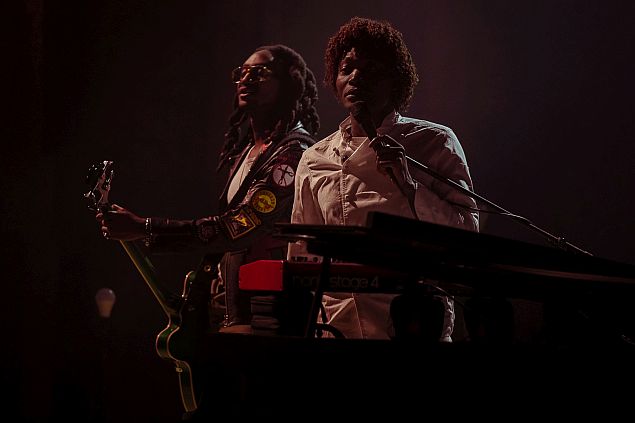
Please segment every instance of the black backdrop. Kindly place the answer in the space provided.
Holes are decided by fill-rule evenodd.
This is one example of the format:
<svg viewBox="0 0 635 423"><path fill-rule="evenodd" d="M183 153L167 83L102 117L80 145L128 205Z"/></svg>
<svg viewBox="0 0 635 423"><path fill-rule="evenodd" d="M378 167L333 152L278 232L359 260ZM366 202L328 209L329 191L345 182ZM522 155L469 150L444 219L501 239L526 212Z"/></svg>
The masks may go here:
<svg viewBox="0 0 635 423"><path fill-rule="evenodd" d="M107 159L116 162L112 199L141 214L193 217L214 213L224 176L213 171L230 111L233 89L228 73L261 44L284 43L301 52L320 80L323 75L322 56L328 36L353 15L387 19L403 32L422 76L408 114L452 126L464 146L478 193L598 256L635 264L631 242L635 235L632 194L635 190L633 95L633 54L635 5L627 1L347 1L145 1L51 2L27 0L2 6L10 33L5 36L4 86L7 102L2 149L1 204L5 298L4 385L10 387L5 410L16 420L45 420L54 417L98 415L100 405L106 403L105 421L119 421L136 417L154 421L174 421L181 412L174 370L154 354L154 336L166 325L166 318L118 244L103 240L83 200L85 172L92 163ZM482 232L535 242L544 242L525 229L498 217L483 216ZM157 263L163 279L177 289L186 270L195 265L199 257L173 256ZM344 115L327 88L320 87L321 137L333 131ZM93 296L100 287L113 288L118 298L110 320L98 319Z"/></svg>

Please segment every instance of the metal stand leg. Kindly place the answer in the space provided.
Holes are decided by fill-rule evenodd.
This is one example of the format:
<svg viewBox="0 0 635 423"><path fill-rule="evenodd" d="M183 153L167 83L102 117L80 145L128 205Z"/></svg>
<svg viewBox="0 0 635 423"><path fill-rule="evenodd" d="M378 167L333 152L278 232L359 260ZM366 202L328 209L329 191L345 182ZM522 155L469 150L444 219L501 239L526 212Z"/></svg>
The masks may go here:
<svg viewBox="0 0 635 423"><path fill-rule="evenodd" d="M324 288L328 284L328 280L330 273L331 258L328 256L324 256L322 263L320 277L315 290L313 300L311 307L310 313L305 332L305 337L310 338L315 337L316 333L318 314L320 310Z"/></svg>

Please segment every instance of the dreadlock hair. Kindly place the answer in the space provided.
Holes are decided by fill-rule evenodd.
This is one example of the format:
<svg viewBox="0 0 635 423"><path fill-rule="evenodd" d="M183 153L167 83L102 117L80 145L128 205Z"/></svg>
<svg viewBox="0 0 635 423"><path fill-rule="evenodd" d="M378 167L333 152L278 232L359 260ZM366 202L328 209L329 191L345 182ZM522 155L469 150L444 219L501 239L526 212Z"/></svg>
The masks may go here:
<svg viewBox="0 0 635 423"><path fill-rule="evenodd" d="M280 81L280 93L276 108L278 113L281 117L273 129L271 136L272 142L280 140L294 127L300 122L309 134L314 135L318 132L320 124L316 106L318 98L316 78L302 57L294 50L287 46L279 44L258 47L255 51L269 50L275 59L268 65L272 67L275 75ZM252 131L243 136L241 128L246 118L244 110L238 108L238 97L234 96L234 109L229 119L229 127L225 134L225 141L220 154L218 171L225 165L231 163L250 141Z"/></svg>
<svg viewBox="0 0 635 423"><path fill-rule="evenodd" d="M391 103L399 113L407 110L416 85L419 79L414 62L401 33L388 22L357 17L353 17L350 21L340 27L338 31L329 39L325 54L325 72L324 83L336 93L336 82L340 62L343 56L354 47L361 54L368 58L376 59L390 69L394 87L391 93Z"/></svg>

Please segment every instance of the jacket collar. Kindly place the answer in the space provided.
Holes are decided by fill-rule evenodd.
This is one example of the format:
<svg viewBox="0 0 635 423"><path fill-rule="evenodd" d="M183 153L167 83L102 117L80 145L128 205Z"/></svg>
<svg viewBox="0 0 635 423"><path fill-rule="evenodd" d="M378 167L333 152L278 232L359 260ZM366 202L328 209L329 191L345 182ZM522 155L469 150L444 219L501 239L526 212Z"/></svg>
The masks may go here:
<svg viewBox="0 0 635 423"><path fill-rule="evenodd" d="M261 169L269 160L279 146L286 142L294 132L299 132L308 134L299 121L286 135L277 141L268 143L256 159L251 168L243 180L232 200L228 205L227 200L227 193L231 182L254 143L250 142L242 151L239 158L232 167L220 198L221 210L225 208L230 208L242 200L242 198L253 181L254 175L258 173Z"/></svg>

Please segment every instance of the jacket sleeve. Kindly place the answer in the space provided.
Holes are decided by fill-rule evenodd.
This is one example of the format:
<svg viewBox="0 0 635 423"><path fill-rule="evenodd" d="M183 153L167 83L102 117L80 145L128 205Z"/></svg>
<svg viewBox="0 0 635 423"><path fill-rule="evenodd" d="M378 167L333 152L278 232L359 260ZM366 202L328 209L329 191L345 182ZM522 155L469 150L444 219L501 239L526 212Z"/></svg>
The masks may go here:
<svg viewBox="0 0 635 423"><path fill-rule="evenodd" d="M289 222L293 199L295 175L303 149L298 143L291 143L279 148L256 175L240 202L220 215L204 217L192 220L173 220L162 218L152 218L153 246L158 250L179 250L201 247L210 252L219 252L244 249L259 241L264 236L271 234L276 222Z"/></svg>

